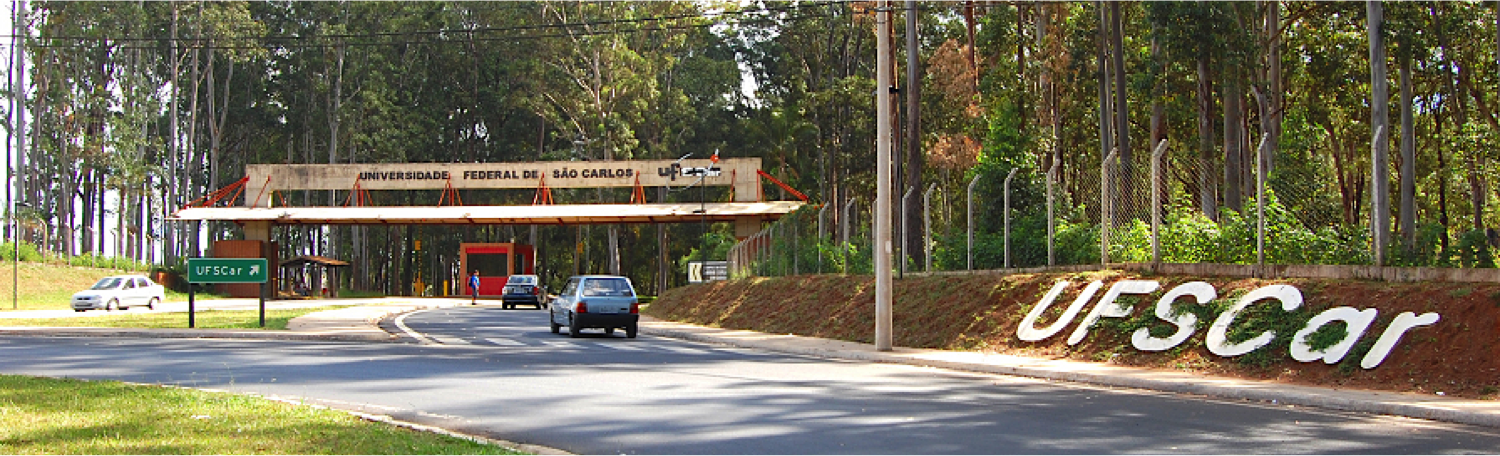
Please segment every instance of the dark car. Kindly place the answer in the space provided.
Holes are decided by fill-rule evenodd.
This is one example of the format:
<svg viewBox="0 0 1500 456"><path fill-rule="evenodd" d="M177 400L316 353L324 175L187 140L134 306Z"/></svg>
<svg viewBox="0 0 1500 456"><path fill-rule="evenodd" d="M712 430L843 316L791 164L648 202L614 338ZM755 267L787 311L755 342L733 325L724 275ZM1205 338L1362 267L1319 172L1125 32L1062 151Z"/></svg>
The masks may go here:
<svg viewBox="0 0 1500 456"><path fill-rule="evenodd" d="M541 310L547 301L546 291L540 285L538 275L513 275L508 278L503 290L502 301L502 309L512 309L519 305L530 305Z"/></svg>
<svg viewBox="0 0 1500 456"><path fill-rule="evenodd" d="M638 332L639 310L638 299L628 277L589 275L570 278L561 293L550 301L550 328L552 333L557 334L563 326L569 327L569 336L578 337L583 328L603 328L606 334L613 334L615 329L624 329L628 338L635 338Z"/></svg>

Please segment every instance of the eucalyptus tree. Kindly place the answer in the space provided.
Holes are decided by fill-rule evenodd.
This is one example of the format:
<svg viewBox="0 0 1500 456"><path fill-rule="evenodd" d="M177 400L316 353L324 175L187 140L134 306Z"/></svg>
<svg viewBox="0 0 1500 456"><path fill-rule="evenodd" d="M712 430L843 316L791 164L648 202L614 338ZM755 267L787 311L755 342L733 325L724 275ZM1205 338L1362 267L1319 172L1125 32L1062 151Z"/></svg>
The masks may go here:
<svg viewBox="0 0 1500 456"><path fill-rule="evenodd" d="M22 197L41 204L40 211L49 214L61 233L57 249L66 254L104 252L106 237L105 197L110 186L118 187L134 181L113 176L121 168L139 169L136 128L141 115L138 109L130 109L133 122L126 128L130 133L115 131L117 113L125 109L128 102L119 98L121 80L135 70L127 56L132 56L142 30L143 6L137 3L87 3L45 2L36 4L39 41L33 56L37 106L30 111L38 120L33 127L38 140L31 142L38 150L20 152L28 155L29 190L39 193ZM138 81L129 88L139 93Z"/></svg>
<svg viewBox="0 0 1500 456"><path fill-rule="evenodd" d="M843 214L843 203L854 195L874 191L873 175L874 101L870 94L875 90L873 78L875 57L871 33L873 29L873 16L860 5L836 3L799 7L781 12L758 28L741 31L742 53L758 85L756 96L768 106L787 106L819 128L817 138L820 200L832 205L830 228L853 214Z"/></svg>

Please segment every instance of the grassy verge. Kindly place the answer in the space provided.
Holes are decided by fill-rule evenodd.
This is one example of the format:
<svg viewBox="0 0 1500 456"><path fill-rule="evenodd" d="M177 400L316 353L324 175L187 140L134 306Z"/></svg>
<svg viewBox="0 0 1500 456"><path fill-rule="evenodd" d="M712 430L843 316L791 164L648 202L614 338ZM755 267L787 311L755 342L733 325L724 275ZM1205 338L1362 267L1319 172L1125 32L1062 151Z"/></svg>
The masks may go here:
<svg viewBox="0 0 1500 456"><path fill-rule="evenodd" d="M17 267L10 262L0 263L0 311L19 310L69 310L71 295L88 288L101 278L113 275L131 273L113 269L104 269L23 262ZM166 301L186 301L187 294L166 290ZM195 299L215 299L220 297L207 293L198 293Z"/></svg>
<svg viewBox="0 0 1500 456"><path fill-rule="evenodd" d="M442 435L413 431L382 423L367 422L341 412L305 406L297 406L253 397L164 387L131 385L112 381L85 381L0 375L0 452L11 454L519 454L506 449Z"/></svg>
<svg viewBox="0 0 1500 456"><path fill-rule="evenodd" d="M57 327L159 328L187 328L188 315L184 312L160 312L156 313L120 314L93 317L56 318L46 319L14 318L10 319L0 318L0 326ZM310 313L348 307L352 306L327 306L329 307L282 309L266 309L266 328L259 328L259 310L204 310L195 312L195 327L202 329L254 329L285 330L289 321L296 317Z"/></svg>

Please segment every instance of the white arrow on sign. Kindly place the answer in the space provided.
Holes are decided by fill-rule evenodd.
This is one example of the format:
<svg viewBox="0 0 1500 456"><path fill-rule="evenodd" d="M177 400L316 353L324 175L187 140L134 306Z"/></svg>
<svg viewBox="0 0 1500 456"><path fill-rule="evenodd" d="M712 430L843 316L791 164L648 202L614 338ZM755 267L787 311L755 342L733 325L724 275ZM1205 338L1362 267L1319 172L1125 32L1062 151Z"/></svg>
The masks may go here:
<svg viewBox="0 0 1500 456"><path fill-rule="evenodd" d="M252 265L249 270L250 274L254 275L258 274L259 269L259 265Z"/></svg>

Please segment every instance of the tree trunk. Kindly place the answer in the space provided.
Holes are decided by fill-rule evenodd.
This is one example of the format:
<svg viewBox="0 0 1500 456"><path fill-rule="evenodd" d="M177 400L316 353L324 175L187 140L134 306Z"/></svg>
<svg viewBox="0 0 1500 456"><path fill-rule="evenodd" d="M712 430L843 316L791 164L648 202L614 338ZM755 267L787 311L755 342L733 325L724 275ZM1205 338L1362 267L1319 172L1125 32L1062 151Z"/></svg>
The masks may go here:
<svg viewBox="0 0 1500 456"><path fill-rule="evenodd" d="M1214 171L1215 143L1212 113L1214 105L1212 82L1207 55L1199 54L1196 59L1197 79L1197 101L1199 149L1198 184L1199 210L1211 220L1217 220L1217 192L1215 186Z"/></svg>
<svg viewBox="0 0 1500 456"><path fill-rule="evenodd" d="M1400 82L1401 137L1400 152L1400 203L1398 217L1400 224L1400 230L1405 246L1409 250L1415 247L1416 237L1416 214L1415 191L1416 169L1415 137L1413 123L1411 73L1411 50L1409 44L1401 43L1405 49L1400 52L1399 72Z"/></svg>
<svg viewBox="0 0 1500 456"><path fill-rule="evenodd" d="M1243 210L1243 186L1242 177L1245 164L1244 157L1243 96L1239 79L1226 71L1222 92L1224 156L1224 200L1226 207L1237 212Z"/></svg>
<svg viewBox="0 0 1500 456"><path fill-rule="evenodd" d="M905 171L906 192L914 194L912 203L908 204L906 218L908 222L901 230L905 236L906 255L915 264L925 264L925 249L922 245L923 240L922 209L921 204L915 204L922 190L923 156L921 146L920 95L922 86L919 40L918 10L914 0L907 0L906 23L907 81L905 94L907 98L907 153ZM1039 9L1038 21L1044 33L1046 26L1046 14ZM1038 34L1038 41L1045 35Z"/></svg>
<svg viewBox="0 0 1500 456"><path fill-rule="evenodd" d="M179 14L175 1L172 6L171 38L169 56L171 64L171 79L169 137L166 143L168 151L168 176L177 176L176 170L180 169L178 145L179 139L179 110L180 86L178 76L180 72L177 49L178 43L177 37ZM167 222L163 228L163 258L166 263L174 265L177 261L177 234L180 224ZM176 197L179 185L167 185L163 193L162 200L163 219L172 215L172 207L177 201Z"/></svg>
<svg viewBox="0 0 1500 456"><path fill-rule="evenodd" d="M329 130L328 163L332 165L337 163L337 152L340 130L340 120L339 113L341 108L343 77L346 49L341 45L336 48L336 68L331 69L332 89L329 95L329 105L328 120ZM337 258L338 252L338 228L330 226L327 231L327 245L325 251L330 258ZM329 206L337 206L337 191L329 190ZM334 285L330 284L331 290Z"/></svg>
<svg viewBox="0 0 1500 456"><path fill-rule="evenodd" d="M1374 245L1374 265L1385 266L1385 248L1390 239L1389 172L1388 138L1391 133L1388 109L1389 94L1383 26L1383 5L1378 1L1367 1L1367 31L1369 38L1369 59L1371 67L1371 125L1373 137L1371 150L1372 156L1371 216L1372 238Z"/></svg>
<svg viewBox="0 0 1500 456"><path fill-rule="evenodd" d="M1113 111L1112 107L1110 65L1106 50L1106 44L1109 38L1109 24L1107 11L1102 2L1095 1L1099 14L1099 30L1096 51L1097 68L1099 72L1098 79L1098 113L1101 165L1114 147L1113 143L1112 122ZM1101 195L1107 183L1101 181L1100 191ZM1102 212L1106 208L1100 207Z"/></svg>
<svg viewBox="0 0 1500 456"><path fill-rule="evenodd" d="M1128 208L1140 207L1134 204L1136 194L1134 176L1134 160L1129 138L1130 126L1128 118L1127 93L1123 40L1123 14L1120 1L1113 1L1109 3L1112 17L1111 40L1113 51L1113 72L1115 87L1114 95L1116 102L1114 107L1116 118L1115 132L1119 163L1118 174L1114 181L1119 183L1119 190L1114 192L1116 200L1113 204L1117 206L1123 203ZM1123 211L1111 210L1117 219L1116 223L1131 215Z"/></svg>
<svg viewBox="0 0 1500 456"><path fill-rule="evenodd" d="M191 52L192 81L191 88L191 98L189 110L189 120L187 140L187 162L186 171L188 175L183 181L187 183L188 197L203 192L199 186L202 160L197 154L197 133L199 96L201 87L201 74L199 62L199 57L201 50L195 47ZM199 240L202 229L202 221L193 221L191 225L191 230L187 235L188 246L187 254L191 257L201 257L201 250ZM201 22L201 5L199 18Z"/></svg>
<svg viewBox="0 0 1500 456"><path fill-rule="evenodd" d="M1280 20L1280 0L1267 1L1267 11L1265 23L1267 49L1266 54L1268 74L1266 78L1269 105L1263 107L1262 118L1263 133L1267 138L1267 152L1263 158L1262 167L1268 175L1274 171L1276 154L1279 150L1285 106L1285 91L1283 86Z"/></svg>
<svg viewBox="0 0 1500 456"><path fill-rule="evenodd" d="M1439 223L1443 228L1440 235L1440 246L1445 252L1450 246L1449 230L1451 221L1448 212L1448 182L1451 172L1447 167L1447 157L1448 151L1446 147L1435 147L1438 163L1437 169L1439 190ZM1443 16L1444 9L1439 5L1432 8L1438 44L1443 56L1440 67L1443 77L1441 93L1445 100L1455 100L1459 97L1452 76L1452 61L1445 30ZM1445 122L1453 120L1452 110L1448 103L1440 103L1435 117L1434 132L1435 137L1444 137Z"/></svg>

